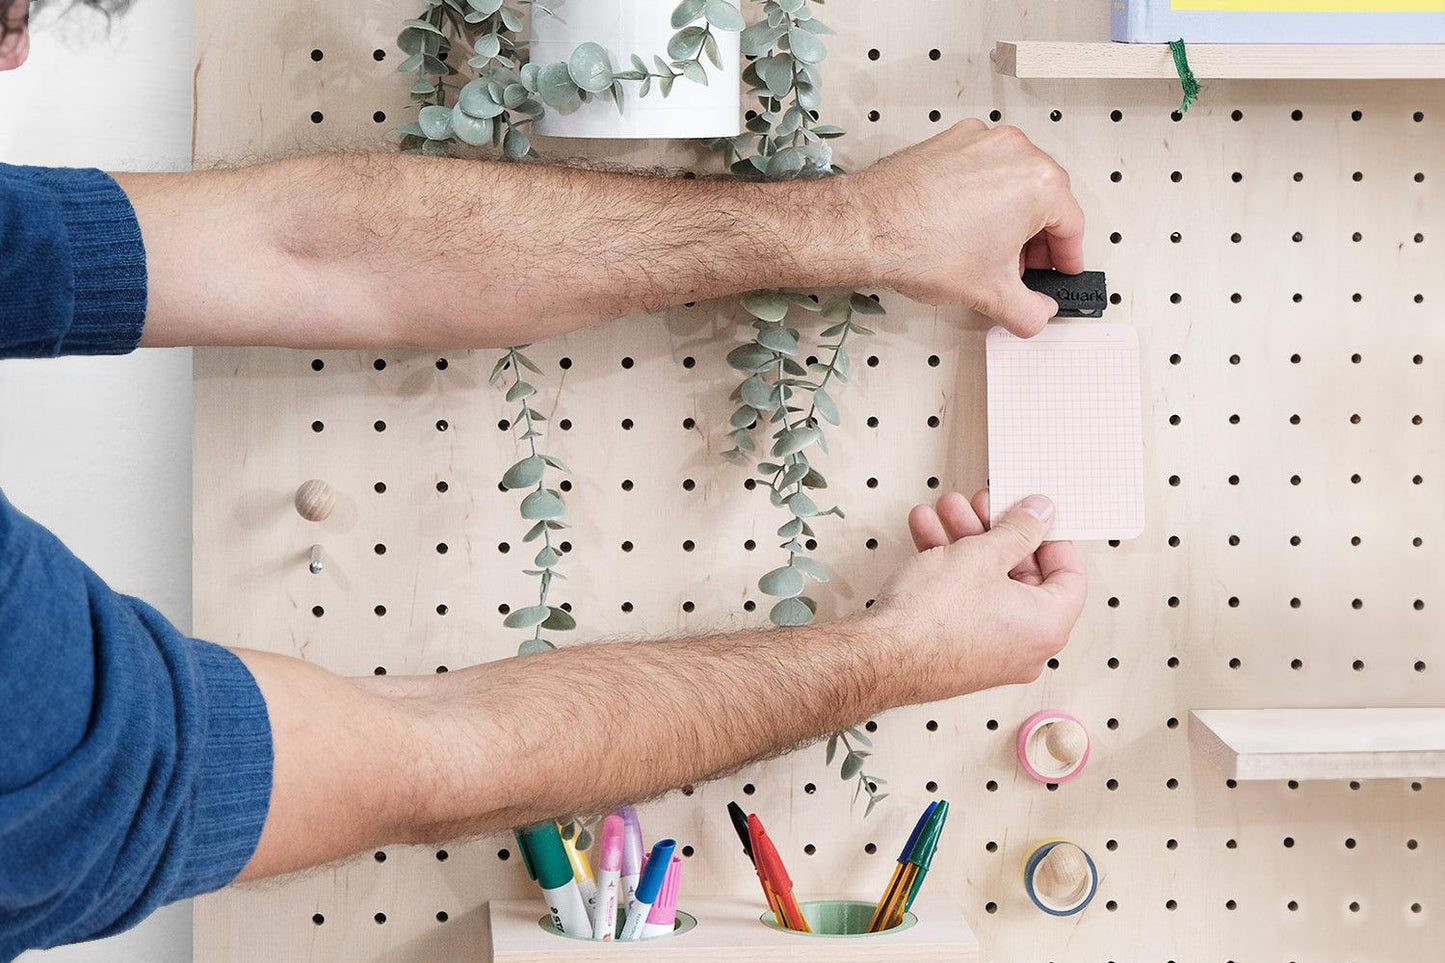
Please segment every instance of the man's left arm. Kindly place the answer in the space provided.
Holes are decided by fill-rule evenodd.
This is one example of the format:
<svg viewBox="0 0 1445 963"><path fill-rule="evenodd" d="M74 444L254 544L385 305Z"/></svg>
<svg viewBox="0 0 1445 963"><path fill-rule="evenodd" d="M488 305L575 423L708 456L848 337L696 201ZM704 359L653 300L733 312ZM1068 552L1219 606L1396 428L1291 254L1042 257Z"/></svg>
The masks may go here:
<svg viewBox="0 0 1445 963"><path fill-rule="evenodd" d="M1083 217L1062 168L1015 129L967 121L858 173L774 183L650 176L539 165L465 161L383 154L305 157L238 169L187 174L117 175L135 208L146 244L150 289L145 345L414 346L491 347L536 341L611 318L763 288L891 287L925 302L968 304L1020 334L1033 334L1056 312L1054 301L1021 285L1020 265L1080 271Z"/></svg>

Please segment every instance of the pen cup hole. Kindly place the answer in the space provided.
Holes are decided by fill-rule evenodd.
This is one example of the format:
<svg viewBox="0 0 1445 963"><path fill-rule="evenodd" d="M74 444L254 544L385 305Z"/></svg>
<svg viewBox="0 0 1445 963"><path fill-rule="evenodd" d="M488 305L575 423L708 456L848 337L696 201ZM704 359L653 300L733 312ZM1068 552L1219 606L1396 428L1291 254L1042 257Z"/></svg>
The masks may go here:
<svg viewBox="0 0 1445 963"><path fill-rule="evenodd" d="M675 915L674 927L671 933L648 938L650 940L663 939L682 935L694 929L697 925L697 918L688 913L678 910ZM597 943L603 943L604 941L595 941L587 937L563 933L557 928L550 914L541 917L538 922L539 927L546 933L565 939ZM619 908L616 925L613 933L620 932L626 916L626 910ZM606 942L615 944L619 941L615 940Z"/></svg>
<svg viewBox="0 0 1445 963"><path fill-rule="evenodd" d="M833 937L875 937L900 932L909 928L917 922L917 916L906 911L900 924L872 934L867 931L876 907L876 903L848 900L819 900L799 903L799 910L812 933L784 929L770 912L760 917L762 923L772 928L802 936Z"/></svg>

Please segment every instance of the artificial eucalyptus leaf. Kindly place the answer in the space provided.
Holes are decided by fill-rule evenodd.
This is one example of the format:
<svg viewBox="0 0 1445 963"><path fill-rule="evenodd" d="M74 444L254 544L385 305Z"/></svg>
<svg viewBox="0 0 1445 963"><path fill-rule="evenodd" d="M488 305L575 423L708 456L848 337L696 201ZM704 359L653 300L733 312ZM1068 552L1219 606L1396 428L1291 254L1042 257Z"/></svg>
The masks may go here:
<svg viewBox="0 0 1445 963"><path fill-rule="evenodd" d="M813 392L813 405L821 416L831 424L836 425L840 424L840 415L835 402L826 390L820 387Z"/></svg>
<svg viewBox="0 0 1445 963"><path fill-rule="evenodd" d="M814 468L810 468L806 475L801 480L801 485L806 488L813 489L820 489L827 488L827 482L824 476Z"/></svg>
<svg viewBox="0 0 1445 963"><path fill-rule="evenodd" d="M847 732L850 737L865 747L872 748L872 741L870 737L866 735L864 731L855 726L848 729Z"/></svg>
<svg viewBox="0 0 1445 963"><path fill-rule="evenodd" d="M770 411L774 407L773 400L773 386L759 375L755 374L747 379L740 385L741 397L744 403L755 409L763 411Z"/></svg>
<svg viewBox="0 0 1445 963"><path fill-rule="evenodd" d="M744 405L736 409L730 418L730 426L734 428L746 429L750 428L757 423L757 416L755 411L752 407Z"/></svg>
<svg viewBox="0 0 1445 963"><path fill-rule="evenodd" d="M503 106L509 109L518 109L528 98L528 89L520 83L511 83L504 88L503 101Z"/></svg>
<svg viewBox="0 0 1445 963"><path fill-rule="evenodd" d="M794 88L794 59L786 53L777 53L770 57L757 61L759 72L769 91L774 97L783 98Z"/></svg>
<svg viewBox="0 0 1445 963"><path fill-rule="evenodd" d="M451 117L452 112L450 108L432 105L421 108L418 118L418 122L424 134L429 140L436 141L443 140L450 136L452 130Z"/></svg>
<svg viewBox="0 0 1445 963"><path fill-rule="evenodd" d="M537 393L537 389L529 383L518 379L508 390L505 397L508 402L516 401L520 399L529 397Z"/></svg>
<svg viewBox="0 0 1445 963"><path fill-rule="evenodd" d="M844 129L835 125L825 124L819 124L810 128L813 133L823 138L831 139L843 136L846 132Z"/></svg>
<svg viewBox="0 0 1445 963"><path fill-rule="evenodd" d="M824 43L817 35L807 31L795 29L789 32L788 37L790 49L795 58L803 63L814 64L821 62L826 58L827 51Z"/></svg>
<svg viewBox="0 0 1445 963"><path fill-rule="evenodd" d="M544 546L538 553L534 560L534 564L543 569L551 568L559 562L560 558L556 550L549 546Z"/></svg>
<svg viewBox="0 0 1445 963"><path fill-rule="evenodd" d="M675 61L686 61L697 56L703 43L703 38L706 32L705 28L700 26L690 26L682 29L672 36L666 48L668 56Z"/></svg>
<svg viewBox="0 0 1445 963"><path fill-rule="evenodd" d="M772 449L773 456L778 457L799 451L818 441L820 434L816 428L804 426L785 430L774 445Z"/></svg>
<svg viewBox="0 0 1445 963"><path fill-rule="evenodd" d="M432 34L445 38L445 33L438 27L425 20L415 19L409 19L403 22L406 28L413 29Z"/></svg>
<svg viewBox="0 0 1445 963"><path fill-rule="evenodd" d="M742 32L740 42L742 55L749 57L758 57L768 53L788 30L785 26L774 26L764 20L748 26Z"/></svg>
<svg viewBox="0 0 1445 963"><path fill-rule="evenodd" d="M849 779L857 776L861 771L866 758L861 752L851 751L844 757L840 772L842 779Z"/></svg>
<svg viewBox="0 0 1445 963"><path fill-rule="evenodd" d="M503 0L467 0L468 5L477 12L485 16L489 16L499 11L503 4Z"/></svg>
<svg viewBox="0 0 1445 963"><path fill-rule="evenodd" d="M828 582L831 576L829 570L820 562L809 556L800 554L794 557L792 563L801 573L817 582Z"/></svg>
<svg viewBox="0 0 1445 963"><path fill-rule="evenodd" d="M710 32L705 35L703 48L708 60L712 63L714 67L720 70L722 69L722 60L716 36Z"/></svg>
<svg viewBox="0 0 1445 963"><path fill-rule="evenodd" d="M776 534L781 537L790 539L798 535L806 525L800 518L794 517L779 527Z"/></svg>
<svg viewBox="0 0 1445 963"><path fill-rule="evenodd" d="M526 89L533 93L537 93L539 89L539 75L542 69L538 64L529 62L522 67L520 73L520 78L521 82Z"/></svg>
<svg viewBox="0 0 1445 963"><path fill-rule="evenodd" d="M807 19L799 21L798 26L812 33L819 35L832 35L836 32L830 27L815 17L810 17Z"/></svg>
<svg viewBox="0 0 1445 963"><path fill-rule="evenodd" d="M814 613L800 598L783 598L770 609L769 618L776 626L804 626L809 624L813 621Z"/></svg>
<svg viewBox="0 0 1445 963"><path fill-rule="evenodd" d="M754 343L749 342L738 346L728 353L727 362L733 368L744 371L755 371L773 362L774 356L770 351Z"/></svg>
<svg viewBox="0 0 1445 963"><path fill-rule="evenodd" d="M778 327L768 327L761 330L756 339L758 343L771 350L789 356L796 355L798 350L798 340L785 329Z"/></svg>
<svg viewBox="0 0 1445 963"><path fill-rule="evenodd" d="M740 31L745 28L746 23L737 6L727 0L706 0L705 15L711 25L725 31ZM674 20L674 27L678 25Z"/></svg>
<svg viewBox="0 0 1445 963"><path fill-rule="evenodd" d="M790 565L786 565L765 573L758 581L758 588L767 595L783 597L792 597L801 593L805 585L805 581L802 573Z"/></svg>
<svg viewBox="0 0 1445 963"><path fill-rule="evenodd" d="M788 300L777 292L769 291L754 291L743 295L740 300L742 307L752 316L760 320L771 322L780 322L786 317L789 306Z"/></svg>
<svg viewBox="0 0 1445 963"><path fill-rule="evenodd" d="M518 646L518 655L525 655L538 654L546 652L555 651L556 647L550 642L539 637L535 637L524 641Z"/></svg>
<svg viewBox="0 0 1445 963"><path fill-rule="evenodd" d="M497 56L501 49L501 39L499 35L494 33L488 33L479 38L474 48L478 56L489 60Z"/></svg>
<svg viewBox="0 0 1445 963"><path fill-rule="evenodd" d="M545 605L534 605L511 611L504 619L504 626L508 628L529 628L539 625L549 617L549 608Z"/></svg>
<svg viewBox="0 0 1445 963"><path fill-rule="evenodd" d="M509 355L504 355L496 361L489 376L489 384L494 386L499 379L501 375L509 368L511 363Z"/></svg>
<svg viewBox="0 0 1445 963"><path fill-rule="evenodd" d="M855 292L850 295L850 305L855 313L871 315L882 315L886 313L884 308L872 298L859 293Z"/></svg>
<svg viewBox="0 0 1445 963"><path fill-rule="evenodd" d="M580 89L593 93L599 93L609 89L613 82L613 73L609 54L601 45L594 42L584 42L574 50L567 64L567 68L572 80Z"/></svg>
<svg viewBox="0 0 1445 963"><path fill-rule="evenodd" d="M540 71L538 78L538 93L544 104L550 107L559 108L566 107L577 98L579 89L572 79L567 64L559 62L546 65Z"/></svg>
<svg viewBox="0 0 1445 963"><path fill-rule="evenodd" d="M530 542L541 536L548 527L547 521L537 521L528 531L524 536L524 542Z"/></svg>
<svg viewBox="0 0 1445 963"><path fill-rule="evenodd" d="M560 631L569 631L576 628L575 618L567 611L559 607L549 607L550 615L542 624L542 628Z"/></svg>
<svg viewBox="0 0 1445 963"><path fill-rule="evenodd" d="M864 812L864 817L869 816L876 806L880 802L888 797L889 793L870 793L869 799Z"/></svg>
<svg viewBox="0 0 1445 963"><path fill-rule="evenodd" d="M529 520L542 520L559 518L564 515L564 506L559 496L548 490L538 490L530 494L523 500L520 510L522 518Z"/></svg>
<svg viewBox="0 0 1445 963"><path fill-rule="evenodd" d="M670 20L671 26L675 29L680 29L690 24L702 14L707 4L707 0L682 0L672 12Z"/></svg>
<svg viewBox="0 0 1445 963"><path fill-rule="evenodd" d="M689 60L681 64L682 75L689 80L703 86L708 86L709 83L705 68L697 60Z"/></svg>
<svg viewBox="0 0 1445 963"><path fill-rule="evenodd" d="M531 455L510 466L503 476L501 483L505 488L512 490L533 486L541 480L545 471L545 462L539 455Z"/></svg>
<svg viewBox="0 0 1445 963"><path fill-rule="evenodd" d="M508 7L502 6L499 11L501 20L506 29L514 33L522 31L524 22L520 14Z"/></svg>
<svg viewBox="0 0 1445 963"><path fill-rule="evenodd" d="M512 160L519 160L527 155L531 149L531 143L524 133L516 127L509 127L505 136L503 144L503 151L506 158Z"/></svg>
<svg viewBox="0 0 1445 963"><path fill-rule="evenodd" d="M460 111L476 118L485 119L496 117L505 111L503 105L493 99L487 85L479 80L473 80L464 86L458 94L457 106Z"/></svg>
<svg viewBox="0 0 1445 963"><path fill-rule="evenodd" d="M790 511L797 517L809 517L818 514L818 508L811 498L803 492L799 491L788 497L786 501Z"/></svg>

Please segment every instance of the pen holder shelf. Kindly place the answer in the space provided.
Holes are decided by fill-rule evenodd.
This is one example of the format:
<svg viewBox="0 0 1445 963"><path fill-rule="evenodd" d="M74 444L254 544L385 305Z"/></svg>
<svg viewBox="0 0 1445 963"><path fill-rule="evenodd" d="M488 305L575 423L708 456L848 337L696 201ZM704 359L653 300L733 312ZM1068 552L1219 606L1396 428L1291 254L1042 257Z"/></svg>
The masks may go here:
<svg viewBox="0 0 1445 963"><path fill-rule="evenodd" d="M561 936L549 924L538 923L546 911L539 900L492 901L488 905L492 963L615 963L628 960L665 960L669 963L769 963L785 961L828 963L835 961L893 961L915 963L975 963L980 959L978 943L957 906L944 895L921 895L904 924L876 935L850 932L866 925L873 904L847 900L820 900L799 904L807 920L820 931L810 934L782 929L768 919L760 899L725 897L687 900L679 921L687 917L696 923L684 930L680 925L672 936L625 943L592 941ZM844 932L825 933L826 928Z"/></svg>

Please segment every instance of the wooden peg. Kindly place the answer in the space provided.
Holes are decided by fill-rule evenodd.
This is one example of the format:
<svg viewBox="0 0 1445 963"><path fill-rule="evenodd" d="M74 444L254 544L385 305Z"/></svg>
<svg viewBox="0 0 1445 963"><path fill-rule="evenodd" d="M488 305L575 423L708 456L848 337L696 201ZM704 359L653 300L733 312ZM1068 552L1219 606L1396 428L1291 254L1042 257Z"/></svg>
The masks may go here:
<svg viewBox="0 0 1445 963"><path fill-rule="evenodd" d="M336 496L330 484L318 479L313 479L305 482L297 489L294 499L295 508L301 516L309 521L320 522L328 518L336 505Z"/></svg>
<svg viewBox="0 0 1445 963"><path fill-rule="evenodd" d="M1044 749L1057 762L1059 767L1065 770L1071 770L1075 768L1088 749L1088 737L1083 727L1077 720L1060 718L1048 723L1044 726Z"/></svg>
<svg viewBox="0 0 1445 963"><path fill-rule="evenodd" d="M1073 905L1084 895L1092 877L1087 859L1082 849L1076 845L1068 842L1061 842L1051 848L1041 861L1034 875L1035 890L1050 903L1060 907Z"/></svg>

